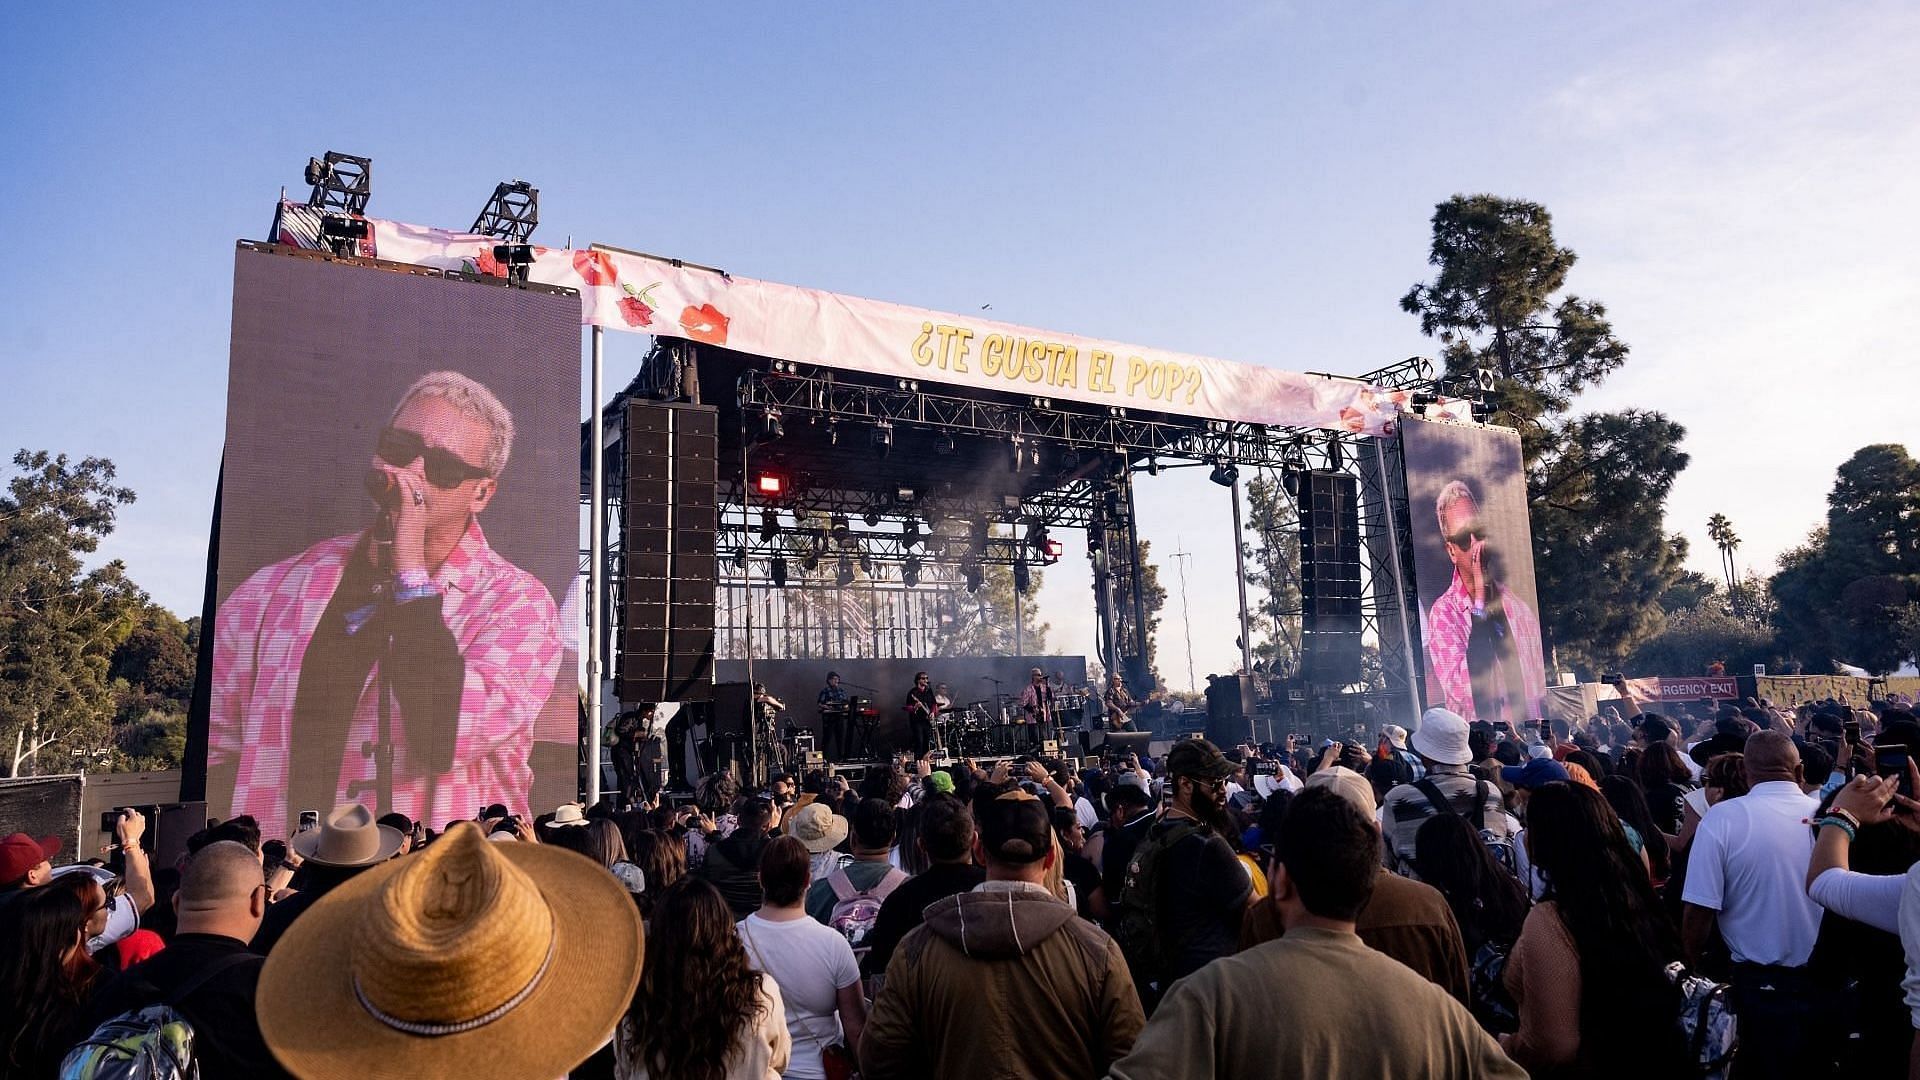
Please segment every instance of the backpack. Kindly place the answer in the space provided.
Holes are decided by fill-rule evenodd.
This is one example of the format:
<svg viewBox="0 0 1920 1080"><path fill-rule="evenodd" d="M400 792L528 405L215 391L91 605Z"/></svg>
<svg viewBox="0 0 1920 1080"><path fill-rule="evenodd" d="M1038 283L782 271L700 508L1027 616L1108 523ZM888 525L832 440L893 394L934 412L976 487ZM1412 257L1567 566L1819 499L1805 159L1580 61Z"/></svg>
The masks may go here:
<svg viewBox="0 0 1920 1080"><path fill-rule="evenodd" d="M1738 1045L1737 1019L1729 998L1729 986L1688 971L1681 962L1673 962L1665 968L1667 978L1680 991L1682 1006L1679 1022L1687 1040L1690 1055L1700 1075L1711 1080L1723 1080Z"/></svg>
<svg viewBox="0 0 1920 1080"><path fill-rule="evenodd" d="M1511 836L1503 833L1495 833L1487 827L1485 817L1485 797L1488 787L1486 781L1475 779L1474 810L1471 821L1483 844L1503 868L1517 879L1520 875L1518 853ZM1452 815L1457 814L1432 779L1423 778L1413 784L1441 814Z"/></svg>
<svg viewBox="0 0 1920 1080"><path fill-rule="evenodd" d="M1144 986L1160 978L1166 969L1168 958L1162 954L1162 935L1158 929L1160 889L1158 879L1160 856L1167 850L1204 829L1199 823L1185 818L1164 818L1151 826L1135 848L1125 869L1119 896L1115 904L1112 935L1121 948L1137 984Z"/></svg>
<svg viewBox="0 0 1920 1080"><path fill-rule="evenodd" d="M890 867L878 882L868 890L860 891L854 887L845 869L836 870L827 880L836 900L827 924L842 934L856 951L863 951L864 941L871 932L885 898L909 877L901 870Z"/></svg>
<svg viewBox="0 0 1920 1080"><path fill-rule="evenodd" d="M221 958L165 995L159 1003L121 1014L104 1022L64 1057L58 1075L63 1080L199 1080L201 1069L194 1052L195 1033L191 1023L175 1007L215 976L246 961L264 962L252 953L235 953ZM156 996L160 991L150 983L139 983Z"/></svg>

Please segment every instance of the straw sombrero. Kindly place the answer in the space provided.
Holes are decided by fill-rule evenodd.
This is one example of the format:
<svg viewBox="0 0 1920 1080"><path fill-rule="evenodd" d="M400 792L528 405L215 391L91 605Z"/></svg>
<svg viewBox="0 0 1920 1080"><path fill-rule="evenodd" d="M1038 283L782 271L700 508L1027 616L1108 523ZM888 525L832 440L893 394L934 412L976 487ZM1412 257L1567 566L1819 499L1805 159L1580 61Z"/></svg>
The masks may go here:
<svg viewBox="0 0 1920 1080"><path fill-rule="evenodd" d="M487 843L477 826L463 821L420 853L380 865L333 889L290 925L261 972L255 1006L264 1039L284 1067L306 1080L392 1075L458 1077L462 1080L559 1076L568 1072L606 1042L631 1000L640 975L644 944L638 910L621 883L592 860L555 846Z"/></svg>

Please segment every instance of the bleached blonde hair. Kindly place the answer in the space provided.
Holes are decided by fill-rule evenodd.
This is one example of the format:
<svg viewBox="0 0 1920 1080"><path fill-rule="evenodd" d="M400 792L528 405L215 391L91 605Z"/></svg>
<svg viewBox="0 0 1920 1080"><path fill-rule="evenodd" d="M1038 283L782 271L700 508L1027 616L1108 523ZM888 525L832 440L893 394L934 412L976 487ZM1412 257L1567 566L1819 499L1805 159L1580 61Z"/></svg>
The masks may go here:
<svg viewBox="0 0 1920 1080"><path fill-rule="evenodd" d="M498 478L508 462L515 436L515 427L512 415L486 386L459 372L444 370L427 373L415 381L403 394L390 419L390 425L415 398L430 397L445 400L463 415L485 425L489 431L486 458L482 465L491 477Z"/></svg>
<svg viewBox="0 0 1920 1080"><path fill-rule="evenodd" d="M1440 492L1436 500L1436 514L1440 528L1444 531L1446 527L1446 515L1452 504L1463 500L1473 502L1477 508L1478 501L1477 497L1464 481L1456 479L1448 483Z"/></svg>

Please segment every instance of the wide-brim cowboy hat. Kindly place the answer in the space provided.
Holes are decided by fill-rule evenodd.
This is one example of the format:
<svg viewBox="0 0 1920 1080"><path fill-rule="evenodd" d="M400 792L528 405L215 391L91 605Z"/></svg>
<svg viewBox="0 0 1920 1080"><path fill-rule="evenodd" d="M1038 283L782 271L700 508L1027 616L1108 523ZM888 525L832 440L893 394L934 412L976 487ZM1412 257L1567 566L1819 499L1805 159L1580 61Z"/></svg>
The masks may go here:
<svg viewBox="0 0 1920 1080"><path fill-rule="evenodd" d="M373 865L392 858L405 840L405 835L393 827L378 824L369 810L362 804L352 803L336 809L319 827L296 835L290 844L304 861L320 866L347 868Z"/></svg>
<svg viewBox="0 0 1920 1080"><path fill-rule="evenodd" d="M538 844L490 844L472 823L460 823L424 851L373 868L334 888L293 923L267 959L256 991L256 1010L263 1038L284 1067L307 1080L353 1080L374 1075L458 1077L462 1080L563 1076L607 1042L627 1008L640 977L644 946L639 913L626 889L600 865L566 849Z"/></svg>

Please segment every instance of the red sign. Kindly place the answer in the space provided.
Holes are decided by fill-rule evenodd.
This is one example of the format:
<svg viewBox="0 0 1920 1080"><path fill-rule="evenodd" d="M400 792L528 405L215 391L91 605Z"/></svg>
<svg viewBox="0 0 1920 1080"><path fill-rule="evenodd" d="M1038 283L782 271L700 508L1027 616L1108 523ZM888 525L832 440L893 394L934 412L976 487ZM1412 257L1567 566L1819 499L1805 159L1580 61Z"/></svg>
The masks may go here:
<svg viewBox="0 0 1920 1080"><path fill-rule="evenodd" d="M1629 690L1635 697L1645 701L1692 701L1706 699L1731 699L1739 697L1737 681L1734 677L1663 677L1629 680Z"/></svg>

